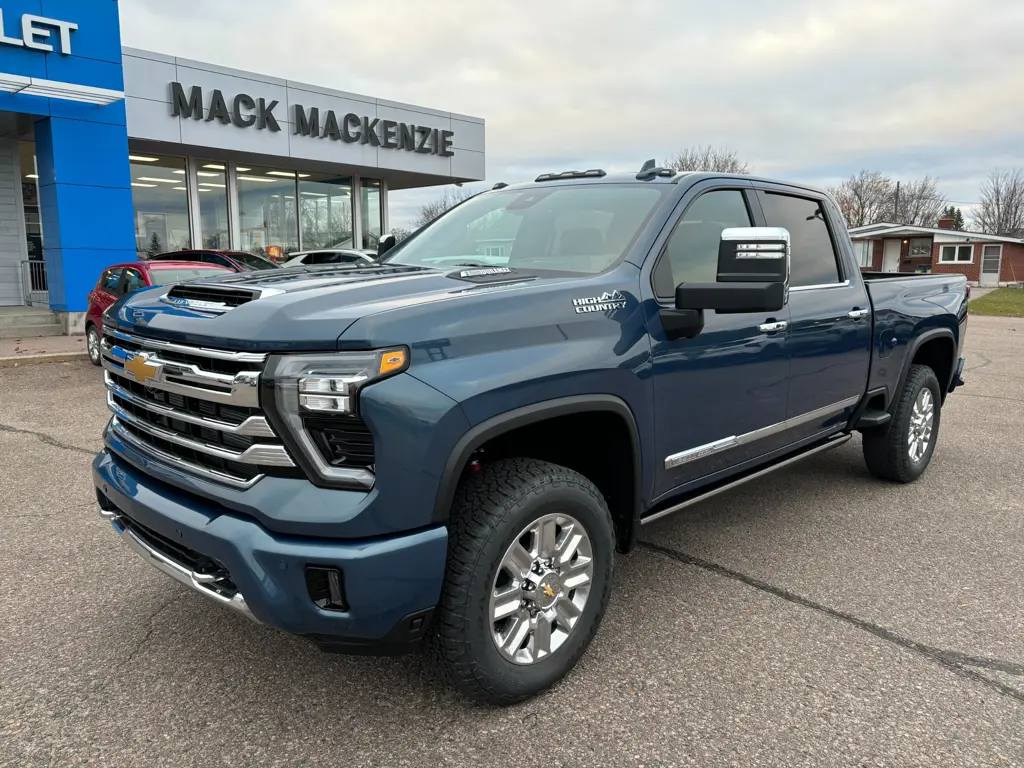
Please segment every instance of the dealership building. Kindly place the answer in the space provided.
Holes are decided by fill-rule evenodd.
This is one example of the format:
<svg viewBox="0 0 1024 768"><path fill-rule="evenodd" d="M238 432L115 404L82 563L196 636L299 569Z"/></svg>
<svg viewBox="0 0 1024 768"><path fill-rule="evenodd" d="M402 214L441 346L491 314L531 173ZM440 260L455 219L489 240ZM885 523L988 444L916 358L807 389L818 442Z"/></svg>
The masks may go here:
<svg viewBox="0 0 1024 768"><path fill-rule="evenodd" d="M63 332L82 332L87 296L104 267L158 253L192 248L229 249L279 257L295 250L330 247L373 248L388 225L388 195L391 190L481 180L485 177L484 120L121 46L117 1L111 0L0 0L0 309L27 305L49 308Z"/></svg>

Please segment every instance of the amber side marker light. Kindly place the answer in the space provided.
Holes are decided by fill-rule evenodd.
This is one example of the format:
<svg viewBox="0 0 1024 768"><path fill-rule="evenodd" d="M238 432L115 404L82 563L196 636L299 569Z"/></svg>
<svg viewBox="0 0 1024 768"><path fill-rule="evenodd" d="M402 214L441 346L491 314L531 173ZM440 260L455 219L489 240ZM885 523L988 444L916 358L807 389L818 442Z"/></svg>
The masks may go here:
<svg viewBox="0 0 1024 768"><path fill-rule="evenodd" d="M407 354L405 350L400 349L383 352L380 357L378 375L383 375L403 369L407 363Z"/></svg>

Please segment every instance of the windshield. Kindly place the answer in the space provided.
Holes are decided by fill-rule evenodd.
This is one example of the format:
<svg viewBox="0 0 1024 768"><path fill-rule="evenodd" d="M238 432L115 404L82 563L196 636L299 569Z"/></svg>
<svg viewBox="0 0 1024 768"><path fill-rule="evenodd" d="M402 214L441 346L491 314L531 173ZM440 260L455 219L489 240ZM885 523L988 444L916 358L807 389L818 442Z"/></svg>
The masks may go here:
<svg viewBox="0 0 1024 768"><path fill-rule="evenodd" d="M503 266L522 269L594 274L604 271L621 259L646 222L663 193L661 185L587 184L495 192L480 195L449 211L414 237L400 244L383 257L383 261L394 264L447 268L458 266Z"/></svg>
<svg viewBox="0 0 1024 768"><path fill-rule="evenodd" d="M250 270L279 269L280 265L256 255L243 252L233 252L228 254L230 258Z"/></svg>
<svg viewBox="0 0 1024 768"><path fill-rule="evenodd" d="M181 267L177 268L155 269L150 270L153 285L166 285L183 282L195 279L221 276L232 273L224 268L202 267Z"/></svg>

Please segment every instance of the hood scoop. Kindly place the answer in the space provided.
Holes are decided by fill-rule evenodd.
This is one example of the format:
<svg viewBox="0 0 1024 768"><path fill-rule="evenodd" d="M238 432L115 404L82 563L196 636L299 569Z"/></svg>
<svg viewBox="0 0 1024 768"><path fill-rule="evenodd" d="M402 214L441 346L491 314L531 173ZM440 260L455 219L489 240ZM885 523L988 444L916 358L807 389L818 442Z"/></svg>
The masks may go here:
<svg viewBox="0 0 1024 768"><path fill-rule="evenodd" d="M221 314L242 305L261 298L282 292L274 289L256 289L240 288L232 286L210 285L198 283L186 283L173 286L160 300L171 305L208 313Z"/></svg>

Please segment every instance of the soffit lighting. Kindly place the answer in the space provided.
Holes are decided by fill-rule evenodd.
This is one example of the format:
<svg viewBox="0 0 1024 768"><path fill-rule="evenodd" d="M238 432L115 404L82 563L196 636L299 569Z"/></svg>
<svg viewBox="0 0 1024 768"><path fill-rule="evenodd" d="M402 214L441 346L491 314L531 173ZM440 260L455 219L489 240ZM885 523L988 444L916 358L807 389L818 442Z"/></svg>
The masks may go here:
<svg viewBox="0 0 1024 768"><path fill-rule="evenodd" d="M139 181L156 182L164 183L181 184L180 180L176 179L172 179L153 177L139 177Z"/></svg>
<svg viewBox="0 0 1024 768"><path fill-rule="evenodd" d="M265 175L271 176L275 176L287 178L295 178L295 172L275 171L267 171Z"/></svg>
<svg viewBox="0 0 1024 768"><path fill-rule="evenodd" d="M256 182L261 183L278 183L276 180L263 177L247 176L238 176L237 178L240 180Z"/></svg>
<svg viewBox="0 0 1024 768"><path fill-rule="evenodd" d="M135 187L154 188L159 185L153 184L143 183L131 182L131 186Z"/></svg>
<svg viewBox="0 0 1024 768"><path fill-rule="evenodd" d="M157 162L160 158L142 156L136 155L129 155L129 160L136 162L140 162L147 163Z"/></svg>
<svg viewBox="0 0 1024 768"><path fill-rule="evenodd" d="M124 92L76 84L10 74L0 73L0 90L13 94L20 94L93 104L97 106L104 106L124 99Z"/></svg>

